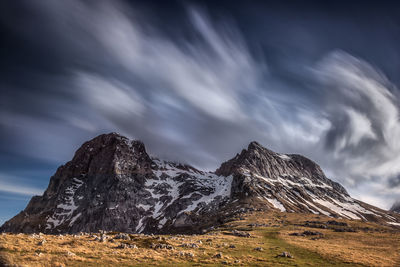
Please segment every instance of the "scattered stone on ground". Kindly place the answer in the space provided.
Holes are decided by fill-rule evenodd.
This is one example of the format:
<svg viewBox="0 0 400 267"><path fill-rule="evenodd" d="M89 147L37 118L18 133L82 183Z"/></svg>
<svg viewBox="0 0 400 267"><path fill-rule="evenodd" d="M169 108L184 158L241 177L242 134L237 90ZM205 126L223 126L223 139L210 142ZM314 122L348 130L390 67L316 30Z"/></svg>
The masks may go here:
<svg viewBox="0 0 400 267"><path fill-rule="evenodd" d="M191 257L191 258L195 256L194 255L192 252L186 252L180 251L178 254L178 256Z"/></svg>
<svg viewBox="0 0 400 267"><path fill-rule="evenodd" d="M192 248L200 248L198 247L200 246L195 243L186 243L179 245L179 247Z"/></svg>
<svg viewBox="0 0 400 267"><path fill-rule="evenodd" d="M123 243L120 244L116 247L119 249L123 249L128 248L128 245Z"/></svg>
<svg viewBox="0 0 400 267"><path fill-rule="evenodd" d="M123 249L131 248L136 249L138 248L137 245L133 244L128 244L123 243L119 244L116 248Z"/></svg>
<svg viewBox="0 0 400 267"><path fill-rule="evenodd" d="M349 225L345 222L338 222L334 220L330 220L330 221L325 222L329 225L346 226L347 226Z"/></svg>
<svg viewBox="0 0 400 267"><path fill-rule="evenodd" d="M294 257L288 252L282 252L282 253L277 255L277 257L281 257L292 258Z"/></svg>
<svg viewBox="0 0 400 267"><path fill-rule="evenodd" d="M66 254L68 257L72 257L76 256L76 254L69 251L67 251Z"/></svg>
<svg viewBox="0 0 400 267"><path fill-rule="evenodd" d="M251 237L250 233L242 231L233 230L232 233L234 236L243 237Z"/></svg>
<svg viewBox="0 0 400 267"><path fill-rule="evenodd" d="M352 228L334 228L333 231L336 232L356 232L356 230Z"/></svg>
<svg viewBox="0 0 400 267"><path fill-rule="evenodd" d="M173 250L174 248L173 246L168 244L160 243L156 244L154 243L152 244L151 244L150 248L157 249L164 249Z"/></svg>
<svg viewBox="0 0 400 267"><path fill-rule="evenodd" d="M250 223L252 224L248 224L247 226L252 227L267 227L271 225L269 224L261 223L263 224L259 223Z"/></svg>
<svg viewBox="0 0 400 267"><path fill-rule="evenodd" d="M312 231L306 230L301 233L297 232L290 233L289 235L292 236L323 236L324 234L320 232L316 231Z"/></svg>
<svg viewBox="0 0 400 267"><path fill-rule="evenodd" d="M122 233L117 234L114 238L115 239L130 240L131 240L130 236L128 234Z"/></svg>

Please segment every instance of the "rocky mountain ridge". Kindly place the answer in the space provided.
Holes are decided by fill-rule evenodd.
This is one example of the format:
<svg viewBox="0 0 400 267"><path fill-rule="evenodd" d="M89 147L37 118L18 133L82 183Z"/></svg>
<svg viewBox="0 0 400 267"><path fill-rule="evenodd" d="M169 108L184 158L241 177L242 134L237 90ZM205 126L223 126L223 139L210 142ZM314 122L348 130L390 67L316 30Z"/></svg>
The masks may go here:
<svg viewBox="0 0 400 267"><path fill-rule="evenodd" d="M10 232L34 232L57 233L91 232L105 230L138 233L199 233L228 221L246 211L275 209L285 212L311 213L344 218L378 222L400 225L400 216L380 209L351 198L343 187L327 178L317 164L303 156L292 154L288 155L276 153L265 148L256 142L251 142L247 148L230 160L224 163L214 172L205 172L190 166L163 160L149 156L142 142L111 133L101 135L83 144L77 151L71 161L60 167L51 178L47 189L42 196L33 197L24 211L5 223L0 230Z"/></svg>
<svg viewBox="0 0 400 267"><path fill-rule="evenodd" d="M399 200L395 202L390 209L390 211L398 213L400 213L400 200Z"/></svg>

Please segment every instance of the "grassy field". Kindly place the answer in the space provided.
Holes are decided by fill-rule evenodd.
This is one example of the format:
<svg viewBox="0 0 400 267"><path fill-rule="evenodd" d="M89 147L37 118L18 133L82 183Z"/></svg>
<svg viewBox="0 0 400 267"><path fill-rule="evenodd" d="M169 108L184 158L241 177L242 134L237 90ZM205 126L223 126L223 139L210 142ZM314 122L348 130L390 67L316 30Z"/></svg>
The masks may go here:
<svg viewBox="0 0 400 267"><path fill-rule="evenodd" d="M94 240L100 238L101 234L63 235L64 236L50 235L0 234L0 264L14 266L224 266L228 265L239 266L400 266L400 231L393 228L372 223L334 219L339 223L346 223L346 227L327 224L333 219L323 216L275 212L249 214L241 220L231 222L205 235L129 235L130 240L114 239L117 233L104 234L105 242ZM234 236L233 229L242 233L250 233L251 237ZM292 257L281 257L282 252L288 252ZM303 231L308 231L313 235L303 235ZM155 249L154 245L168 247ZM297 232L300 235L289 235Z"/></svg>

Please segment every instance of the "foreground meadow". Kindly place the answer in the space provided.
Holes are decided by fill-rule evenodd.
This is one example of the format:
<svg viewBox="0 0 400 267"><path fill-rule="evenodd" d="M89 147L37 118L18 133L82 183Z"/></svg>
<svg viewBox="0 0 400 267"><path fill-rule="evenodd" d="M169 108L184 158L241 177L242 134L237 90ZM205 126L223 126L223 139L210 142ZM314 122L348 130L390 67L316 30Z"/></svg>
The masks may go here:
<svg viewBox="0 0 400 267"><path fill-rule="evenodd" d="M336 219L323 216L290 213L268 212L254 212L222 226L204 235L149 235L114 233L81 233L77 235L11 234L0 234L0 266L189 266L223 266L227 265L240 266L400 266L400 231L396 228L373 223Z"/></svg>

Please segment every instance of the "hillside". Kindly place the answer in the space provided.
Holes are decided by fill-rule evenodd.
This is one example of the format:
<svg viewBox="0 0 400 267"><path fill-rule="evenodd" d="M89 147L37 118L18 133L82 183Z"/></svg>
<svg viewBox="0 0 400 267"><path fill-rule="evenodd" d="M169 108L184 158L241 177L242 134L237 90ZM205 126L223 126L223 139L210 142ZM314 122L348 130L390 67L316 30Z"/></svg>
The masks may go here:
<svg viewBox="0 0 400 267"><path fill-rule="evenodd" d="M224 163L214 172L205 172L189 166L148 156L143 142L128 139L115 133L99 136L83 144L77 151L71 161L60 167L50 180L49 186L42 196L33 197L24 211L5 223L0 229L4 232L16 232L31 233L40 232L53 234L62 233L95 232L100 230L136 233L170 234L175 233L204 233L233 219L238 213L246 211L277 211L324 215L334 218L342 218L396 225L400 223L399 214L382 210L352 198L341 185L327 178L317 164L301 155L276 153L253 141L232 159Z"/></svg>

